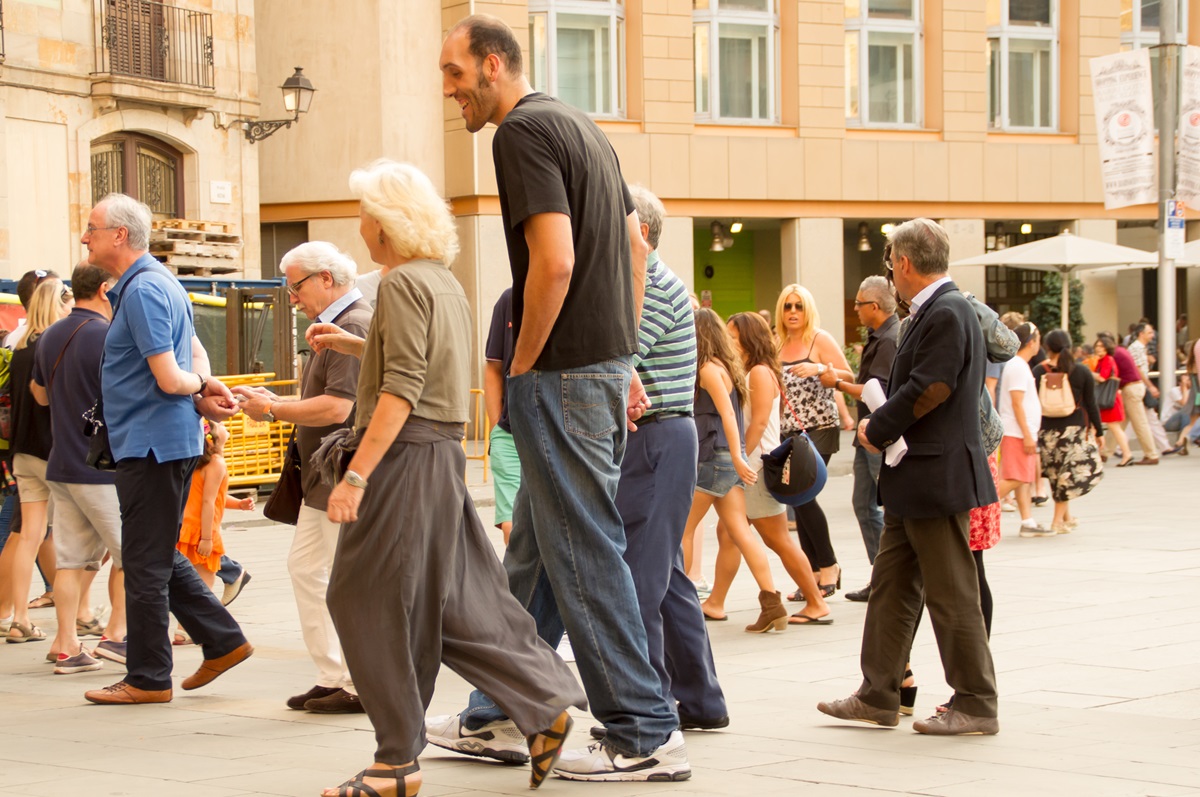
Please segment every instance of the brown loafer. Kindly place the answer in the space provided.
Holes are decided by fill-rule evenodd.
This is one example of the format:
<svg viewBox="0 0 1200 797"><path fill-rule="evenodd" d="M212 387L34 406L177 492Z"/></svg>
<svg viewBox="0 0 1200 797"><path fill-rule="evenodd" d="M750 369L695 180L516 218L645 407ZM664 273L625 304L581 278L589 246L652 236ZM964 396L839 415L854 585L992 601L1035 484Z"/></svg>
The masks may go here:
<svg viewBox="0 0 1200 797"><path fill-rule="evenodd" d="M1151 465L1158 465L1159 461L1157 458L1153 459L1145 457L1143 459L1133 462L1133 464L1138 466Z"/></svg>
<svg viewBox="0 0 1200 797"><path fill-rule="evenodd" d="M184 680L181 685L184 690L192 690L206 685L228 670L249 658L253 652L253 648L248 641L247 641L229 653L215 659L205 659L195 673Z"/></svg>
<svg viewBox="0 0 1200 797"><path fill-rule="evenodd" d="M166 703L172 701L172 690L143 690L121 681L102 689L87 691L84 696L90 702L103 705L124 705L148 703Z"/></svg>
<svg viewBox="0 0 1200 797"><path fill-rule="evenodd" d="M365 709L357 695L350 693L343 689L339 689L333 693L326 696L310 699L303 706L308 711L320 714L341 714L364 713Z"/></svg>

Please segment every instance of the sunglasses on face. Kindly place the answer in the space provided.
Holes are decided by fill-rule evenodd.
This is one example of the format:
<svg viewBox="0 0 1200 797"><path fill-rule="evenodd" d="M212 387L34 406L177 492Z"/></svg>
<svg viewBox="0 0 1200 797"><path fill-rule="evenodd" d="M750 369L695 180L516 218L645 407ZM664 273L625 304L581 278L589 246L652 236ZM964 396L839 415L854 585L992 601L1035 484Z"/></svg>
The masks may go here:
<svg viewBox="0 0 1200 797"><path fill-rule="evenodd" d="M803 312L804 308L803 304L799 302L784 302L783 308L785 312L798 311Z"/></svg>

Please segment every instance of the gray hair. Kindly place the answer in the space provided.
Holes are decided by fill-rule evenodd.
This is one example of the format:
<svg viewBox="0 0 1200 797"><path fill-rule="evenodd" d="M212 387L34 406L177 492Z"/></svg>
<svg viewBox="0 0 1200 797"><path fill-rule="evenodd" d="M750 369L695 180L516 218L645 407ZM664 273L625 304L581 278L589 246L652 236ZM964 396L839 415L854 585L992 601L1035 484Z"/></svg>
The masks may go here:
<svg viewBox="0 0 1200 797"><path fill-rule="evenodd" d="M657 196L644 186L637 184L629 187L630 191L640 223L648 224L647 243L652 250L657 250L662 230L662 225L666 212L662 202Z"/></svg>
<svg viewBox="0 0 1200 797"><path fill-rule="evenodd" d="M285 253L281 259L280 266L281 271L293 265L299 268L302 273L308 275L328 270L335 286L344 286L354 281L357 277L357 266L354 260L331 243L320 241L312 241L297 246Z"/></svg>
<svg viewBox="0 0 1200 797"><path fill-rule="evenodd" d="M904 223L894 229L889 238L895 257L908 256L918 274L926 276L945 274L949 267L949 238L944 228L935 221L925 218L917 218Z"/></svg>
<svg viewBox="0 0 1200 797"><path fill-rule="evenodd" d="M147 251L148 247L153 215L149 207L143 203L125 194L119 193L110 193L103 198L100 203L105 209L106 225L112 227L124 227L127 231L129 248L135 251Z"/></svg>
<svg viewBox="0 0 1200 797"><path fill-rule="evenodd" d="M886 279L879 275L872 275L863 280L860 286L859 291L866 301L876 303L882 311L890 315L896 311L896 300Z"/></svg>

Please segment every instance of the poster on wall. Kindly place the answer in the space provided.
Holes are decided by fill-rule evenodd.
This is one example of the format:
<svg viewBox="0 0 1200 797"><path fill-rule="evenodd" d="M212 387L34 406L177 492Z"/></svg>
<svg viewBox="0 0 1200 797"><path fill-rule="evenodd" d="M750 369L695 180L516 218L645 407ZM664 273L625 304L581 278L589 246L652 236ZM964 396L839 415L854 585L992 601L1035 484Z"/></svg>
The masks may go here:
<svg viewBox="0 0 1200 797"><path fill-rule="evenodd" d="M1135 205L1156 202L1155 136L1150 54L1148 49L1139 49L1090 59L1105 204L1106 209L1115 209Z"/></svg>
<svg viewBox="0 0 1200 797"><path fill-rule="evenodd" d="M1200 201L1200 47L1188 45L1182 49L1179 74L1180 80L1180 113L1178 133L1177 188L1176 197L1194 206Z"/></svg>

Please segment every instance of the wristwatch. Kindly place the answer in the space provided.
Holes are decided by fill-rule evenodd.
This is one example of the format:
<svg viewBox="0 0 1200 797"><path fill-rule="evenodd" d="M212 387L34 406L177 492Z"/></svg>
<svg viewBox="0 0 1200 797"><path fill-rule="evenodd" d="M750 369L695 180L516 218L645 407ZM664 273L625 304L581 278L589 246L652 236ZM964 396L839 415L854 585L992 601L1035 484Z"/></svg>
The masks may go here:
<svg viewBox="0 0 1200 797"><path fill-rule="evenodd" d="M202 374L196 373L195 375L199 378L200 382L199 386L197 390L194 395L201 395L205 392L207 385L207 380Z"/></svg>
<svg viewBox="0 0 1200 797"><path fill-rule="evenodd" d="M360 489L365 489L368 484L367 480L352 470L347 470L344 476L345 481L351 486Z"/></svg>
<svg viewBox="0 0 1200 797"><path fill-rule="evenodd" d="M268 405L267 411L263 413L264 417L266 421L272 423L278 421L272 410L275 403L272 403Z"/></svg>

